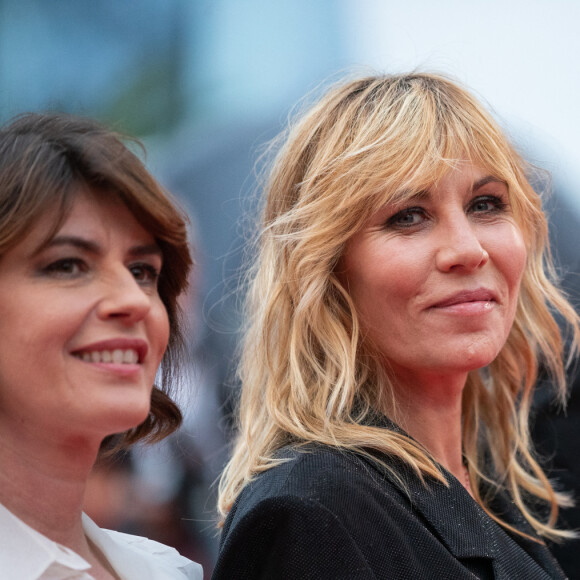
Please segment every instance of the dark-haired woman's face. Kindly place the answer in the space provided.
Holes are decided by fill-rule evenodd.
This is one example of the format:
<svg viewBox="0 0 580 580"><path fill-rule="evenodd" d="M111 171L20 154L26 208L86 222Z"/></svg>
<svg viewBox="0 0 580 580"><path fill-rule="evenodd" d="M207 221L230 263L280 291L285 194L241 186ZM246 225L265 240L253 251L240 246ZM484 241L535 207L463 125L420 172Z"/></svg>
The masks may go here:
<svg viewBox="0 0 580 580"><path fill-rule="evenodd" d="M352 297L365 333L399 377L406 377L411 384L434 374L464 373L487 365L498 355L508 336L515 316L520 284L526 260L526 251L522 235L510 208L507 185L476 166L464 162L428 190L420 192L401 206L388 205L372 216L367 225L348 242L342 261L342 278Z"/></svg>
<svg viewBox="0 0 580 580"><path fill-rule="evenodd" d="M51 214L43 217L26 239L0 258L0 436L4 437L5 430L18 425L53 433L101 436L124 431L141 423L149 412L151 390L157 370L167 345L169 332L168 316L157 291L157 278L162 265L162 255L154 239L136 220L123 204L110 198L100 198L80 192L58 233L47 243L43 243L55 218Z"/></svg>

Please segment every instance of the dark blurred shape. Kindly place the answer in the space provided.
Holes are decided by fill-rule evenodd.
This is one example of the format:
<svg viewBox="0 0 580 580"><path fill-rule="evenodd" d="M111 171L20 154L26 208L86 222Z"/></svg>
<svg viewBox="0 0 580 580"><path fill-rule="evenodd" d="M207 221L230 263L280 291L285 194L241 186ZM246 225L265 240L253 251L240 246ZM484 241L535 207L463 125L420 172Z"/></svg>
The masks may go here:
<svg viewBox="0 0 580 580"><path fill-rule="evenodd" d="M558 483L558 489L573 493L577 506L561 510L560 521L562 527L580 530L580 365L576 364L570 371L570 394L566 412L562 411L553 401L553 386L548 382L542 379L536 392L534 419L532 425L532 436L538 450L545 459L549 477ZM550 217L551 239L555 260L562 277L562 284L577 312L580 306L580 219L577 208L565 194L565 187L556 185L556 195L547 201L547 209ZM551 544L550 548L570 579L580 578L580 538L557 544Z"/></svg>

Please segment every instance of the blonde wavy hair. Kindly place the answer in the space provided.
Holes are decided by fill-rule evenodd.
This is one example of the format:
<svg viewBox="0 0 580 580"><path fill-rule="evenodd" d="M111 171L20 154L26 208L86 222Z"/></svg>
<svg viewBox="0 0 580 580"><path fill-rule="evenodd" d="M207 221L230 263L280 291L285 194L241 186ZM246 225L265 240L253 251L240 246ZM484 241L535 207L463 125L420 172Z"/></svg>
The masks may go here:
<svg viewBox="0 0 580 580"><path fill-rule="evenodd" d="M249 279L246 312L248 317L239 370L242 383L235 448L220 482L219 510L224 518L242 489L258 474L277 464L276 451L284 445L314 442L364 453L374 449L405 461L424 481L428 476L445 483L445 477L431 455L423 447L400 433L373 426L370 418L393 393L392 384L376 353L362 337L355 307L334 271L347 241L375 211L397 195L429 188L457 162L466 158L507 183L511 206L526 243L527 255L515 320L505 345L490 367L470 372L463 394L463 449L474 497L496 522L520 534L490 509L493 493L505 488L538 534L555 540L572 534L555 528L559 504L565 504L567 497L555 491L533 454L528 425L531 400L540 365L552 377L561 404L566 399L565 349L555 312L568 324L573 352L579 332L577 315L558 288L548 246L547 225L540 198L528 181L530 170L485 108L456 82L440 75L416 73L404 75L371 76L339 83L296 120L282 137L267 180L255 261ZM548 517L540 517L532 507L540 499L550 508Z"/></svg>

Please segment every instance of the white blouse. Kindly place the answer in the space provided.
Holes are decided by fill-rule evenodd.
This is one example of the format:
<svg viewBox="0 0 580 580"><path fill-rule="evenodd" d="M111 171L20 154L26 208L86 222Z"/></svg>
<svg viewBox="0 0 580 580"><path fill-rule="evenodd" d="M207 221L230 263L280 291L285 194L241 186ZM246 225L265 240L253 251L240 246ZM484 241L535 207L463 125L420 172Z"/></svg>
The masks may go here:
<svg viewBox="0 0 580 580"><path fill-rule="evenodd" d="M2 578L24 580L95 580L90 573L90 565L80 556L73 551L51 540L26 524L0 504L0 569ZM203 580L202 566L182 556L174 549L157 542L141 537L99 528L89 517L83 514L83 526L86 536L99 548L118 575L124 580Z"/></svg>

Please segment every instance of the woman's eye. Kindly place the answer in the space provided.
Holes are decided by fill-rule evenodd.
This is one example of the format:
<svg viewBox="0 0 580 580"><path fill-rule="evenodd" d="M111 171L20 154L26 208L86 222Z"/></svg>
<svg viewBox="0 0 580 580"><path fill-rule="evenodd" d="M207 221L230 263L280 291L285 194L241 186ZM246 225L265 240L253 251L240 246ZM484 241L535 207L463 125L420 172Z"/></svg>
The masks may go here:
<svg viewBox="0 0 580 580"><path fill-rule="evenodd" d="M470 207L471 211L478 213L483 213L496 212L503 211L507 205L502 198L495 196L483 196L477 198L473 200Z"/></svg>
<svg viewBox="0 0 580 580"><path fill-rule="evenodd" d="M128 267L137 282L143 285L156 285L159 277L160 272L157 268L150 264L135 264Z"/></svg>
<svg viewBox="0 0 580 580"><path fill-rule="evenodd" d="M397 213L390 218L388 220L386 225L390 227L395 227L402 228L414 226L420 224L425 218L425 213L423 209L419 208L408 208Z"/></svg>
<svg viewBox="0 0 580 580"><path fill-rule="evenodd" d="M50 276L58 278L75 278L81 275L87 271L88 267L82 259L76 258L64 258L52 262L47 266L43 268L43 272Z"/></svg>

